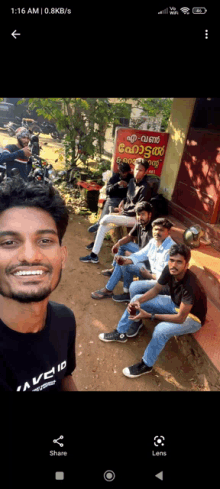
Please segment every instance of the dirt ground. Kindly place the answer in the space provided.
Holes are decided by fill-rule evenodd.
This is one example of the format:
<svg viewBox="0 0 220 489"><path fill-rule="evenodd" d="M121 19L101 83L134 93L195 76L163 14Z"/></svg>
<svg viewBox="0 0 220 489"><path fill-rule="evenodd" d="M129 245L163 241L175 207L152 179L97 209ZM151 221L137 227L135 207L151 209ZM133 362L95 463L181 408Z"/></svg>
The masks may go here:
<svg viewBox="0 0 220 489"><path fill-rule="evenodd" d="M154 325L151 321L147 321L145 326L137 337L128 340L125 344L113 343L106 344L99 340L98 336L100 332L109 332L116 328L118 322L126 307L126 303L116 303L110 298L95 300L91 298L91 292L104 286L108 279L101 274L101 270L111 267L112 259L111 250L112 242L105 239L100 254L98 264L88 264L79 262L79 257L89 253L85 247L92 241L93 235L87 231L89 224L88 217L71 214L69 223L63 244L68 247L68 260L58 287L51 295L51 300L64 304L74 312L77 326L76 345L76 368L73 377L79 391L182 391L203 390L197 381L197 377L195 371L181 351L174 338L169 341L159 357L152 372L136 379L129 379L123 375L122 369L140 361L147 345L150 340ZM115 293L122 293L122 281L115 287Z"/></svg>

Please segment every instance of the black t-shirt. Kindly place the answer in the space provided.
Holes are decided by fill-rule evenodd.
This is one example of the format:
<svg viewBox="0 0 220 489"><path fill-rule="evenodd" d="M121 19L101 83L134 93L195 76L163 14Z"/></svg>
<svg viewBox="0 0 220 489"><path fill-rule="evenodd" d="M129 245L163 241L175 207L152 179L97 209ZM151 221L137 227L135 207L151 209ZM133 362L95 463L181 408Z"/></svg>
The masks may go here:
<svg viewBox="0 0 220 489"><path fill-rule="evenodd" d="M172 299L175 304L179 307L181 302L185 304L191 304L193 305L190 313L200 319L202 325L204 324L206 316L207 310L207 299L204 288L196 276L191 270L187 269L183 279L180 281L176 281L174 277L170 274L168 264L164 269L158 281L159 285L164 285L168 284L170 290L170 294Z"/></svg>
<svg viewBox="0 0 220 489"><path fill-rule="evenodd" d="M130 180L127 191L127 194L122 215L126 215L132 217L136 216L135 207L138 202L147 201L149 202L151 198L151 188L148 182L147 175L145 175L142 180L138 182L133 178Z"/></svg>
<svg viewBox="0 0 220 489"><path fill-rule="evenodd" d="M140 249L144 248L148 243L152 237L152 227L150 222L147 226L146 226L136 223L129 233L129 235L134 236L132 237L137 237L137 243Z"/></svg>
<svg viewBox="0 0 220 489"><path fill-rule="evenodd" d="M108 197L113 198L117 198L122 200L126 198L128 187L123 187L119 186L119 182L122 180L127 182L129 185L129 181L134 177L131 173L128 173L127 177L123 178L122 179L119 173L114 173L107 183L106 189L106 193Z"/></svg>
<svg viewBox="0 0 220 489"><path fill-rule="evenodd" d="M46 325L44 329L36 333L22 333L15 331L8 327L0 320L0 391L60 391L61 387L61 380L66 376L71 374L75 368L76 364L75 359L75 318L73 312L64 305L49 301L47 311Z"/></svg>

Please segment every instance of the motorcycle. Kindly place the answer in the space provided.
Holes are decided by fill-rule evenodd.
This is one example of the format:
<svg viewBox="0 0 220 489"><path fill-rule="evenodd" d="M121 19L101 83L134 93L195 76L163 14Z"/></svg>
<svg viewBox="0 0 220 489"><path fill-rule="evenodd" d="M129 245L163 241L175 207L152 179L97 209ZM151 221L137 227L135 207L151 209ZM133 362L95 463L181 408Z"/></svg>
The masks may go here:
<svg viewBox="0 0 220 489"><path fill-rule="evenodd" d="M40 133L43 134L49 134L54 139L59 139L62 137L61 136L57 130L55 124L45 121L41 123L35 121L31 119L22 119L22 125L27 128L28 128L31 134L35 134L39 135Z"/></svg>
<svg viewBox="0 0 220 489"><path fill-rule="evenodd" d="M41 132L45 134L50 134L53 139L59 139L61 138L61 134L57 131L55 124L45 121L41 123Z"/></svg>
<svg viewBox="0 0 220 489"><path fill-rule="evenodd" d="M39 156L40 150L39 141L39 137L36 135L32 135L30 141L29 146L31 150L31 155L30 160L32 164L32 168L28 176L28 181L34 180L43 182L44 183L51 183L55 179L57 175L51 164L50 164L44 159Z"/></svg>
<svg viewBox="0 0 220 489"><path fill-rule="evenodd" d="M56 178L57 174L52 165L38 155L32 155L31 158L32 165L32 169L28 176L28 181L32 181L34 180L39 181L43 183L49 184L53 182Z"/></svg>
<svg viewBox="0 0 220 489"><path fill-rule="evenodd" d="M41 148L39 144L39 139L38 135L33 135L30 137L30 141L28 145L31 151L31 156L27 163L31 163L31 170L27 176L26 174L25 180L32 181L34 180L43 182L44 183L52 183L57 176L57 174L52 165L48 163L45 159L39 156L40 150ZM7 176L7 163L3 163L3 165L0 165L0 184ZM19 177L24 178L24 176L22 177L18 168L13 168L8 171L9 177ZM30 167L30 165L28 165L28 170Z"/></svg>
<svg viewBox="0 0 220 489"><path fill-rule="evenodd" d="M24 127L29 130L30 134L35 135L35 134L38 135L42 132L41 129L41 127L39 123L33 119L22 118L22 127Z"/></svg>
<svg viewBox="0 0 220 489"><path fill-rule="evenodd" d="M32 164L32 168L27 178L28 181L33 181L35 180L47 184L53 183L57 175L52 165L47 163L47 162L38 156L34 156L34 158L31 158ZM20 172L18 168L11 169L9 177L7 175L7 169L6 165L0 165L0 184L8 178L17 178L20 177Z"/></svg>
<svg viewBox="0 0 220 489"><path fill-rule="evenodd" d="M1 183L6 176L6 165L0 165L0 185Z"/></svg>
<svg viewBox="0 0 220 489"><path fill-rule="evenodd" d="M39 135L41 131L41 129L37 122L32 119L28 119L22 118L22 119L17 116L15 118L15 122L13 122L11 121L3 126L6 128L9 135L9 136L14 137L16 133L16 131L19 127L23 127L29 130L30 134L37 134Z"/></svg>
<svg viewBox="0 0 220 489"><path fill-rule="evenodd" d="M29 130L30 134L35 135L39 135L40 133L45 134L50 134L53 139L61 139L61 135L57 130L55 124L54 124L47 122L39 123L33 119L21 118L20 119L17 115L14 122L11 121L4 125L8 133L11 137L15 136L16 130L20 127L24 127Z"/></svg>
<svg viewBox="0 0 220 489"><path fill-rule="evenodd" d="M0 184L5 180L8 178L11 178L20 176L20 173L18 169L17 168L13 168L10 173L10 177L7 176L7 169L6 165L0 165Z"/></svg>
<svg viewBox="0 0 220 489"><path fill-rule="evenodd" d="M20 126L21 128L22 123L22 119L18 118L20 117L15 117L15 121L17 122L11 122L11 121L6 124L4 124L5 129L6 128L9 135L10 136L12 137L15 136L16 131Z"/></svg>

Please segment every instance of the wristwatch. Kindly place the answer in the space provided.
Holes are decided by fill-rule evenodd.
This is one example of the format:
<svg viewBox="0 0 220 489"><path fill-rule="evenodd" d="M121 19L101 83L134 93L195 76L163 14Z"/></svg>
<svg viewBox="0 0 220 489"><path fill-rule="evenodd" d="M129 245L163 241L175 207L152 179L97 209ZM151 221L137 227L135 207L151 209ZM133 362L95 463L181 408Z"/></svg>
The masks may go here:
<svg viewBox="0 0 220 489"><path fill-rule="evenodd" d="M152 312L150 320L151 318L152 322L155 318L155 314L153 313Z"/></svg>

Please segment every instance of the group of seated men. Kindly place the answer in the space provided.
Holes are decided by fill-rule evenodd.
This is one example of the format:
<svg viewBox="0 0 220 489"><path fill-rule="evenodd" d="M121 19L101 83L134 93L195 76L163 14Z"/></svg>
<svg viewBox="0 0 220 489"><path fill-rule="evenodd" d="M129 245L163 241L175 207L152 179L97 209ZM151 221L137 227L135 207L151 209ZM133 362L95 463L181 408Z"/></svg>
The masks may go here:
<svg viewBox="0 0 220 489"><path fill-rule="evenodd" d="M136 364L123 369L123 374L132 379L151 372L160 353L171 337L196 332L201 328L205 321L207 310L207 299L204 289L194 273L188 268L191 256L191 250L184 244L177 244L170 236L171 222L165 217L154 218L154 208L150 202L151 194L151 188L147 179L148 162L139 158L136 162L133 177L128 179L128 167L119 166L119 173L108 181L109 188L128 190L116 209L109 193L100 220L88 230L92 232L97 231L95 241L86 248L92 250L89 256L80 258L80 262L91 263L98 263L98 256L105 234L115 226L125 226L132 229L128 234L113 245L112 250L114 257L112 268L101 273L109 278L105 287L91 293L91 298L98 300L105 298L111 298L117 302L125 302L129 303L116 328L113 332L99 334L99 339L104 342L119 342L123 343L136 336L143 325L143 319L149 319L159 321L154 329L152 337L140 361ZM119 295L114 295L113 291L119 280L123 281L123 293ZM136 276L140 280L133 280Z"/></svg>

